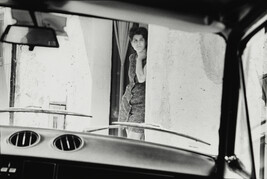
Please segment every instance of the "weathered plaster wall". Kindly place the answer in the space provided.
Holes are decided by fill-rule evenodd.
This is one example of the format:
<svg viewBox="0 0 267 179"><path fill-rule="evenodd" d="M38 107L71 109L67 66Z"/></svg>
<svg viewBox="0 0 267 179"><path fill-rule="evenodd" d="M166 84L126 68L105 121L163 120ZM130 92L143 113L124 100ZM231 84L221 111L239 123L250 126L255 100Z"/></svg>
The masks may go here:
<svg viewBox="0 0 267 179"><path fill-rule="evenodd" d="M2 46L3 53L3 57L0 61L0 108L7 108L9 105L9 100L10 82L9 84L10 78L11 58L11 45L6 43L3 43ZM11 12L9 8L1 8L0 11L0 13L3 13L4 19L3 17L4 23L2 29L3 31L7 25L8 24L12 22L11 19ZM9 123L9 114L7 113L0 113L0 119L1 117L0 124L8 125Z"/></svg>
<svg viewBox="0 0 267 179"><path fill-rule="evenodd" d="M105 126L109 124L110 99L111 81L111 64L112 42L112 20L97 19L91 18L91 21L87 18L81 18L82 28L84 35L85 46L87 51L88 61L90 69L92 76L91 103L91 109L93 117L91 124L91 126Z"/></svg>
<svg viewBox="0 0 267 179"><path fill-rule="evenodd" d="M217 36L204 34L193 34L169 29L164 27L153 25L149 25L148 60L147 64L148 71L146 95L146 122L151 123L156 123L168 129L200 138L212 144L212 151L216 153L218 141L218 131L220 116L220 112L222 85L223 60L225 47L223 39ZM172 143L181 142L180 138L168 137L168 140L164 139L166 143ZM145 138L148 140L162 140L162 134L159 134L158 139L154 136L150 136L149 131ZM187 140L185 145L199 145Z"/></svg>
<svg viewBox="0 0 267 179"><path fill-rule="evenodd" d="M66 121L66 129L71 130L82 130L93 125L108 124L110 95L111 51L112 25L111 21L103 20L99 20L87 18L88 22L76 16L68 16L66 31L69 37L58 37L60 45L60 49L52 49L37 47L32 52L28 51L28 46L23 46L19 47L18 64L18 70L16 93L16 106L26 107L27 106L35 106L45 108L49 108L49 102L59 102L66 103L67 110L92 115L94 119L86 118L80 118L67 116ZM51 120L47 122L47 117L43 115L27 115L27 119L24 114L17 114L15 124L18 125L30 125L46 127L51 127ZM77 28L68 28L72 26Z"/></svg>

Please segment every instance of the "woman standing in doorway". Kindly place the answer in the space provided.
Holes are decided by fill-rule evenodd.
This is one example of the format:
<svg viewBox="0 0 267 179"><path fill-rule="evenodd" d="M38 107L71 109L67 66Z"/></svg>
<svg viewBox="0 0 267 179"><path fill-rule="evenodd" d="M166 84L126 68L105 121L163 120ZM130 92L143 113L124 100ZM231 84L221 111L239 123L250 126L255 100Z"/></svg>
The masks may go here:
<svg viewBox="0 0 267 179"><path fill-rule="evenodd" d="M145 117L145 95L146 67L147 45L147 39L148 33L146 28L142 27L134 27L130 29L129 37L131 45L136 53L131 54L129 58L129 68L128 73L129 79L129 83L126 87L126 89L121 101L119 115L119 122L125 122L144 123ZM134 139L144 140L144 129L132 127L127 127L126 129L127 137Z"/></svg>

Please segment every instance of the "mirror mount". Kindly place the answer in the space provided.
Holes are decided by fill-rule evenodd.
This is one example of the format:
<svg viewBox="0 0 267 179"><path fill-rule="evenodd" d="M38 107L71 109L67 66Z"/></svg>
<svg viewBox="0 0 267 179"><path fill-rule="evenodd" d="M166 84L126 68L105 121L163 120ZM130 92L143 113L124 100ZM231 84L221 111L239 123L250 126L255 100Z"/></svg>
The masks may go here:
<svg viewBox="0 0 267 179"><path fill-rule="evenodd" d="M29 13L32 19L34 26L38 27L38 25L36 17L34 13L35 12L30 10Z"/></svg>
<svg viewBox="0 0 267 179"><path fill-rule="evenodd" d="M36 17L34 13L35 12L30 10L29 13L32 19L34 26L36 26L37 28L38 25ZM33 51L35 46L33 45L29 45L29 51Z"/></svg>
<svg viewBox="0 0 267 179"><path fill-rule="evenodd" d="M33 51L35 46L29 45L29 51Z"/></svg>

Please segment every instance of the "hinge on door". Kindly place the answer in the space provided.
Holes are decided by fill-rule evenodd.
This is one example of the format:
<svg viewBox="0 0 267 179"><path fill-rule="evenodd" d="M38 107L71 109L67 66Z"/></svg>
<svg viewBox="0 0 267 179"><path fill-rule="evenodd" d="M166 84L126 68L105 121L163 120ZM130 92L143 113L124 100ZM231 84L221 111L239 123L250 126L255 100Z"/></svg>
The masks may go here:
<svg viewBox="0 0 267 179"><path fill-rule="evenodd" d="M250 174L246 169L244 165L238 158L236 155L233 155L229 156L225 156L225 160L231 170L240 175L241 177L246 178L250 178L251 175Z"/></svg>

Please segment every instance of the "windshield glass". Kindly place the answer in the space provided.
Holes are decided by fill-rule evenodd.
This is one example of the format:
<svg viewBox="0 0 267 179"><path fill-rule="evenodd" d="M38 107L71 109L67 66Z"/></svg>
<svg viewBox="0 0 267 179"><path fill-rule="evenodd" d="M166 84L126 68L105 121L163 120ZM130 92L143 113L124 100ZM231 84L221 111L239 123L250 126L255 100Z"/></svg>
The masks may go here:
<svg viewBox="0 0 267 179"><path fill-rule="evenodd" d="M144 142L151 142L214 155L218 154L218 133L220 117L222 89L222 79L224 64L225 41L219 35L207 33L191 33L152 24L144 24L66 14L54 13L34 12L39 26L51 27L56 31L59 48L52 48L1 43L0 50L0 125L6 125L23 126L83 132L127 138ZM0 24L2 33L7 25L18 24L33 25L26 11L1 8ZM128 126L113 122L145 123L146 127L142 126ZM107 127L113 123L114 127ZM155 128L163 130L154 130L150 128Z"/></svg>

